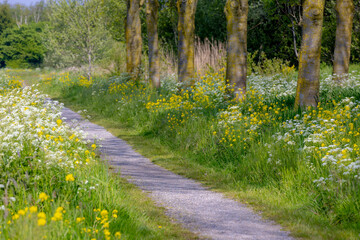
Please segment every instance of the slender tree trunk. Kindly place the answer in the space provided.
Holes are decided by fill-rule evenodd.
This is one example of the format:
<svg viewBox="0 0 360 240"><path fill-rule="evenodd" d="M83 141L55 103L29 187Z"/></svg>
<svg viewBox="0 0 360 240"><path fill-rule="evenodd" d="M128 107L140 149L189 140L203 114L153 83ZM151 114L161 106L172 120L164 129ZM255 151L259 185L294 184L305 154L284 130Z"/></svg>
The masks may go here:
<svg viewBox="0 0 360 240"><path fill-rule="evenodd" d="M317 107L319 99L319 93L320 83L319 81L320 71L321 38L322 34L323 17L325 0L305 0L303 6L302 43L299 60L299 70L297 88L295 103L296 108L301 107L306 107L308 106Z"/></svg>
<svg viewBox="0 0 360 240"><path fill-rule="evenodd" d="M142 46L141 30L140 11L140 7L143 1L141 0L127 0L127 7L126 28L125 33L127 56L126 54L127 72L131 75L133 80L139 80L141 62Z"/></svg>
<svg viewBox="0 0 360 240"><path fill-rule="evenodd" d="M293 38L294 52L297 59L298 59L299 55L298 57L297 43L296 38L296 33L293 19L292 22L292 30Z"/></svg>
<svg viewBox="0 0 360 240"><path fill-rule="evenodd" d="M158 29L157 25L158 21L158 11L159 5L158 0L147 0L146 4L147 22L148 41L149 49L149 78L152 83L153 87L158 88L160 87L160 61L159 57L158 36Z"/></svg>
<svg viewBox="0 0 360 240"><path fill-rule="evenodd" d="M92 53L88 52L88 66L89 64L88 69L88 79L90 82L91 78L92 66L92 59L91 54Z"/></svg>
<svg viewBox="0 0 360 240"><path fill-rule="evenodd" d="M193 84L194 80L194 41L195 37L194 33L195 29L195 15L197 3L198 0L178 0L177 5L179 18L178 21L178 80L181 82Z"/></svg>
<svg viewBox="0 0 360 240"><path fill-rule="evenodd" d="M349 70L351 43L353 23L354 11L354 5L353 0L337 0L336 5L337 22L336 35L334 58L333 73L335 76L334 80L339 81L344 78L348 74Z"/></svg>
<svg viewBox="0 0 360 240"><path fill-rule="evenodd" d="M234 96L239 100L244 100L246 96L247 65L247 27L248 5L248 0L227 0L225 10L227 21L227 59L226 80L229 85L234 91Z"/></svg>

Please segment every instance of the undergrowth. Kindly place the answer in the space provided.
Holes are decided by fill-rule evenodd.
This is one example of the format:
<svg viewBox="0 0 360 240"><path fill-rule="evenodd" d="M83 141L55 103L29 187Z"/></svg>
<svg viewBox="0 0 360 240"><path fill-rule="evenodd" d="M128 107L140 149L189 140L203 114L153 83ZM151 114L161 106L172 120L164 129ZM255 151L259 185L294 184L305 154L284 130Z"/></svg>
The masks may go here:
<svg viewBox="0 0 360 240"><path fill-rule="evenodd" d="M91 83L84 83L81 77L68 73L45 75L41 81L42 89L98 114L104 118L119 122L135 130L148 139L158 140L163 145L185 156L188 160L228 176L226 186L245 198L242 193L247 192L250 198L276 209L271 215L276 215L275 211L283 213L275 217L303 237L317 238L334 239L357 239L360 232L360 148L360 75L359 70L351 72L348 79L340 84L334 84L328 70L322 74L321 87L321 100L317 109L310 108L295 112L293 105L296 87L296 72L290 68L280 74L264 76L250 75L247 100L241 103L231 101L226 94L223 69L216 73L210 73L200 78L198 82L190 88L183 87L171 78L164 79L162 89L154 90L144 82L134 83L125 75L116 77L93 79ZM299 229L298 222L308 224L303 229Z"/></svg>

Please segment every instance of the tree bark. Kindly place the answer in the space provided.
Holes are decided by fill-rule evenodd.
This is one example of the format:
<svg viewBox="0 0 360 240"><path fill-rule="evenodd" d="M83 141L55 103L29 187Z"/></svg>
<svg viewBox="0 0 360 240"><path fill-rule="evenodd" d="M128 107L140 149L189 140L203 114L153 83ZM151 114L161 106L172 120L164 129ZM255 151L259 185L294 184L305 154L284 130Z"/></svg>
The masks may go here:
<svg viewBox="0 0 360 240"><path fill-rule="evenodd" d="M323 17L325 0L305 0L303 6L302 43L299 60L299 70L297 88L295 103L295 108L308 106L317 107L319 100L319 91L320 85L319 81L320 71L321 39L322 33Z"/></svg>
<svg viewBox="0 0 360 240"><path fill-rule="evenodd" d="M195 29L195 15L197 3L198 0L178 0L177 4L178 12L178 67L178 81L183 82L187 84L194 84L194 43L195 37L194 33Z"/></svg>
<svg viewBox="0 0 360 240"><path fill-rule="evenodd" d="M147 0L146 4L147 24L148 39L149 53L149 78L152 83L153 87L160 88L160 61L159 57L158 36L158 25L157 27L158 19L158 11L159 5L158 0Z"/></svg>
<svg viewBox="0 0 360 240"><path fill-rule="evenodd" d="M126 54L127 72L131 75L133 80L138 80L140 76L141 59L142 51L141 25L140 16L140 7L143 1L141 0L127 0L127 11L125 32L126 44L127 56Z"/></svg>
<svg viewBox="0 0 360 240"><path fill-rule="evenodd" d="M336 5L337 22L336 35L335 47L334 56L334 61L333 68L334 80L339 81L345 77L346 77L349 71L350 56L351 44L352 31L353 25L354 9L354 5L353 0L337 0Z"/></svg>
<svg viewBox="0 0 360 240"><path fill-rule="evenodd" d="M248 6L248 0L227 0L225 7L225 11L227 22L227 59L226 80L230 87L229 92L233 91L234 97L239 100L244 100L246 96L247 65L247 28Z"/></svg>

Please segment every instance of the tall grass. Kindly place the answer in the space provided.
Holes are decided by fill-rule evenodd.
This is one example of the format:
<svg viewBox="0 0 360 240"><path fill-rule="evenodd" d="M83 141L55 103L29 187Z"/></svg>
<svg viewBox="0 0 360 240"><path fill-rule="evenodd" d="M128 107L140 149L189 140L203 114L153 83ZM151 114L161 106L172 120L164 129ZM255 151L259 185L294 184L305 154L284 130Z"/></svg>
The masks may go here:
<svg viewBox="0 0 360 240"><path fill-rule="evenodd" d="M298 224L299 221L307 223L307 228L316 228L323 238L345 239L356 239L360 231L359 154L360 136L360 72L353 72L347 81L340 86L332 84L332 76L323 74L321 92L321 105L316 109L310 108L300 112L293 110L293 106L297 77L295 72L286 72L269 76L250 75L249 80L249 90L246 102L239 103L226 100L224 69L219 72L213 72L201 77L191 89L178 91L175 82L168 82L158 91L154 91L144 83L137 85L123 77L108 79L95 79L93 84L86 86L82 85L81 78L71 77L71 84L64 84L59 77L54 77L46 89L61 92L62 97L91 111L134 128L144 136L151 139L156 139L171 149L185 155L188 160L214 172L221 173L217 181L223 181L228 188L238 191L258 192L257 198L263 200L271 197L271 203L277 205L277 212L283 212L282 219ZM268 196L261 196L264 191Z"/></svg>
<svg viewBox="0 0 360 240"><path fill-rule="evenodd" d="M62 105L46 101L45 96L35 89L30 87L22 88L21 79L17 76L10 77L0 72L0 140L0 239L121 239L149 239L192 238L193 236L171 224L140 192L116 176L109 172L109 167L97 158L96 154L98 146L94 143L86 141L82 130L75 127L71 128L62 121L60 110ZM61 75L62 83L69 87L71 86L68 75ZM81 78L83 86L89 86L88 82ZM50 81L49 78L43 78L47 85ZM159 229L158 225L163 225L166 230ZM17 71L15 75L21 73Z"/></svg>

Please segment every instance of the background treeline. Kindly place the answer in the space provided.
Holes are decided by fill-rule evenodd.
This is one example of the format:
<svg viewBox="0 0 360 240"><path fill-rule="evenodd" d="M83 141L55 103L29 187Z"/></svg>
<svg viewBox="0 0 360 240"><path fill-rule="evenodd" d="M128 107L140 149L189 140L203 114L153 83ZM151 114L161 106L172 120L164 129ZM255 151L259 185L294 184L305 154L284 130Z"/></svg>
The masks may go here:
<svg viewBox="0 0 360 240"><path fill-rule="evenodd" d="M92 65L94 61L105 66L111 66L113 71L117 72L126 71L122 68L125 56L124 52L126 5L125 0L96 0L72 1L83 3L66 10L66 6L59 1L50 0L46 1L42 0L36 4L28 7L17 4L12 5L5 1L0 4L0 67L62 67ZM255 61L259 61L265 56L269 58L277 58L289 61L291 65L297 66L301 38L302 4L301 0L249 0L248 29L248 51L252 53ZM200 40L209 43L214 41L221 42L226 42L226 20L224 9L226 0L198 0L195 21L195 33ZM158 27L162 48L176 56L177 46L177 17L176 0L160 0ZM323 63L331 64L333 60L336 26L335 0L328 0L325 7L321 59ZM355 1L355 10L351 56L352 63L360 62L360 1ZM141 10L142 34L145 41L143 45L144 52L148 50L147 43L146 18L145 5ZM86 30L86 24L90 25L93 32L86 31L82 32L78 29ZM70 16L77 16L78 21ZM88 33L88 41L85 39Z"/></svg>

